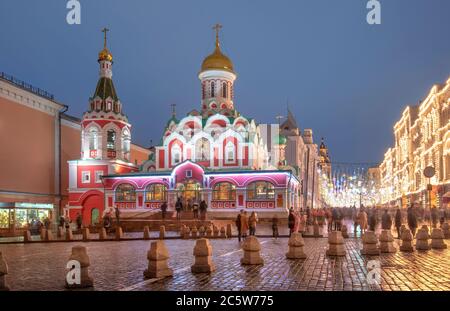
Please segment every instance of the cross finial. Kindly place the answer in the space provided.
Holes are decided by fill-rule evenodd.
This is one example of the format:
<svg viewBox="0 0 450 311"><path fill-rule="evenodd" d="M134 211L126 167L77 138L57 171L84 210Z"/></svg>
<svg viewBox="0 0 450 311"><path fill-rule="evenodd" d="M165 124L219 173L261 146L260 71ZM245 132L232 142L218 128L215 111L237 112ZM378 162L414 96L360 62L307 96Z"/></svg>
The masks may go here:
<svg viewBox="0 0 450 311"><path fill-rule="evenodd" d="M176 116L176 104L172 104L170 105L172 109L172 117L175 118Z"/></svg>
<svg viewBox="0 0 450 311"><path fill-rule="evenodd" d="M219 47L219 32L220 30L223 26L221 24L217 23L217 24L213 26L213 28L216 32L216 47Z"/></svg>
<svg viewBox="0 0 450 311"><path fill-rule="evenodd" d="M108 47L107 46L107 32L110 31L109 29L105 27L105 28L102 29L102 31L104 34L104 48Z"/></svg>

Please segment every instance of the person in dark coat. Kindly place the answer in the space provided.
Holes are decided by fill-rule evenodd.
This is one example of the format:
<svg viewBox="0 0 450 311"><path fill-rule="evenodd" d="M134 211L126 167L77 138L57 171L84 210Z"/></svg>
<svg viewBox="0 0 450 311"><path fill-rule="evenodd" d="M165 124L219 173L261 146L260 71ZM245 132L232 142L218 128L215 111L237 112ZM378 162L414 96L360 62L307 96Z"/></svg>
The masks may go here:
<svg viewBox="0 0 450 311"><path fill-rule="evenodd" d="M274 239L278 239L279 234L278 229L278 219L276 215L272 218L272 229L273 237Z"/></svg>
<svg viewBox="0 0 450 311"><path fill-rule="evenodd" d="M293 210L291 207L288 218L289 235L290 237L293 232L295 227L295 215L293 214Z"/></svg>
<svg viewBox="0 0 450 311"><path fill-rule="evenodd" d="M431 210L431 216L432 224L433 228L437 228L438 218L438 211L436 207L434 205Z"/></svg>
<svg viewBox="0 0 450 311"><path fill-rule="evenodd" d="M372 209L370 213L369 220L369 230L371 231L375 231L376 226L377 222L376 216L377 217L375 210Z"/></svg>
<svg viewBox="0 0 450 311"><path fill-rule="evenodd" d="M395 216L395 226L397 231L398 237L399 240L401 238L400 229L402 225L402 217L400 208L397 208L397 210Z"/></svg>
<svg viewBox="0 0 450 311"><path fill-rule="evenodd" d="M116 207L115 206L115 211L116 223L119 227L120 225L120 210Z"/></svg>
<svg viewBox="0 0 450 311"><path fill-rule="evenodd" d="M383 215L382 214L381 225L383 230L391 230L392 224L392 220L391 216L388 211L388 209L385 209Z"/></svg>
<svg viewBox="0 0 450 311"><path fill-rule="evenodd" d="M205 200L202 200L199 207L200 211L201 220L205 220L206 218L207 204Z"/></svg>
<svg viewBox="0 0 450 311"><path fill-rule="evenodd" d="M182 198L178 197L176 203L175 202L175 207L177 214L176 213L177 220L180 220L181 218L181 213L183 205L181 201L181 199Z"/></svg>
<svg viewBox="0 0 450 311"><path fill-rule="evenodd" d="M414 237L416 232L417 226L417 218L414 211L412 207L411 206L408 208L407 215L407 220L409 229L410 229L413 236Z"/></svg>
<svg viewBox="0 0 450 311"><path fill-rule="evenodd" d="M165 220L168 206L167 207L167 202L164 201L161 205L160 207L162 215L162 219Z"/></svg>
<svg viewBox="0 0 450 311"><path fill-rule="evenodd" d="M238 241L241 242L242 233L241 228L241 214L243 211L242 209L239 214L237 216L235 222L238 232Z"/></svg>
<svg viewBox="0 0 450 311"><path fill-rule="evenodd" d="M332 213L332 221L334 225L334 229L335 231L339 231L339 212L337 208L333 208Z"/></svg>
<svg viewBox="0 0 450 311"><path fill-rule="evenodd" d="M82 226L82 217L80 213L78 213L76 220L78 230L80 230Z"/></svg>

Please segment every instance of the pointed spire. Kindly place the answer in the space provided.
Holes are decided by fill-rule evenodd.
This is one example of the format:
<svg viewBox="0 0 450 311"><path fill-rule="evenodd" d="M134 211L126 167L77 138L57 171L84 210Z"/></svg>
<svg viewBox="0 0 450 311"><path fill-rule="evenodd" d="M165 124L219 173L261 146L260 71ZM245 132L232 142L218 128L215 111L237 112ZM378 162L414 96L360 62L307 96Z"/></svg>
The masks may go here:
<svg viewBox="0 0 450 311"><path fill-rule="evenodd" d="M170 105L172 109L172 118L176 118L176 104L172 104Z"/></svg>
<svg viewBox="0 0 450 311"><path fill-rule="evenodd" d="M105 27L105 28L102 29L102 31L104 34L104 47L106 50L107 46L107 33L109 30L109 29Z"/></svg>

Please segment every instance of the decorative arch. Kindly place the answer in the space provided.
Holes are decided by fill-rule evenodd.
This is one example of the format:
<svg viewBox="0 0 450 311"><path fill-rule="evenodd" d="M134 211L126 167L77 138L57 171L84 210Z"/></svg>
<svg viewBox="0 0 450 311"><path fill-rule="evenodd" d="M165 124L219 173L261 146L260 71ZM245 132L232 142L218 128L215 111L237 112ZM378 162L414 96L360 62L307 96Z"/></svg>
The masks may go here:
<svg viewBox="0 0 450 311"><path fill-rule="evenodd" d="M136 202L136 187L134 186L130 183L120 183L115 189L115 202L123 202L132 203Z"/></svg>
<svg viewBox="0 0 450 311"><path fill-rule="evenodd" d="M232 183L223 181L215 184L212 188L213 192L213 196L212 199L216 201L235 201L236 199L236 185Z"/></svg>
<svg viewBox="0 0 450 311"><path fill-rule="evenodd" d="M251 182L247 186L247 200L274 200L275 198L275 187L272 183L265 180L259 180Z"/></svg>
<svg viewBox="0 0 450 311"><path fill-rule="evenodd" d="M151 183L146 186L145 191L145 201L148 202L162 202L167 201L167 191L168 187L166 184L162 183Z"/></svg>

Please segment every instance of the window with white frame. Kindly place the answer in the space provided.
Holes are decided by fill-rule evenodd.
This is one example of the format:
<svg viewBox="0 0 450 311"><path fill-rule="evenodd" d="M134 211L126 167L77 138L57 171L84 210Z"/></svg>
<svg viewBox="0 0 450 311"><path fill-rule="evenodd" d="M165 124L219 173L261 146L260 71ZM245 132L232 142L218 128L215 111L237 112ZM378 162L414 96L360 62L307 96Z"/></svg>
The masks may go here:
<svg viewBox="0 0 450 311"><path fill-rule="evenodd" d="M230 141L226 144L225 151L225 159L226 163L231 163L235 162L235 148L234 144Z"/></svg>
<svg viewBox="0 0 450 311"><path fill-rule="evenodd" d="M90 183L91 180L90 175L90 171L82 171L82 183Z"/></svg>
<svg viewBox="0 0 450 311"><path fill-rule="evenodd" d="M176 165L177 164L181 162L181 149L179 145L177 144L175 144L172 148L172 154L171 152L172 158L172 164Z"/></svg>
<svg viewBox="0 0 450 311"><path fill-rule="evenodd" d="M95 171L95 183L101 183L101 176L103 175L103 171Z"/></svg>

